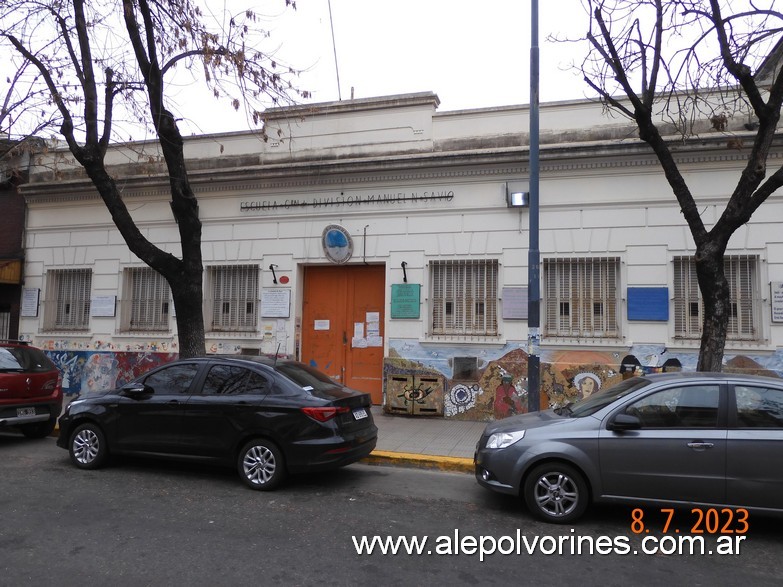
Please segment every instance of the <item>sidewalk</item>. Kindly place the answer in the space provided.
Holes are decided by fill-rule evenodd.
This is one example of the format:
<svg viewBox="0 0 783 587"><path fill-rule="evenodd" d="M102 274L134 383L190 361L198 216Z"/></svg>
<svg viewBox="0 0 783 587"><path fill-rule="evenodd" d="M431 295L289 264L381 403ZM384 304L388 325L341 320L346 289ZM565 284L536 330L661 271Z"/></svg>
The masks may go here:
<svg viewBox="0 0 783 587"><path fill-rule="evenodd" d="M372 414L379 431L376 449L363 462L377 464L399 465L473 473L473 456L476 444L487 422L460 421L426 417L390 415L384 413L381 406L372 406Z"/></svg>

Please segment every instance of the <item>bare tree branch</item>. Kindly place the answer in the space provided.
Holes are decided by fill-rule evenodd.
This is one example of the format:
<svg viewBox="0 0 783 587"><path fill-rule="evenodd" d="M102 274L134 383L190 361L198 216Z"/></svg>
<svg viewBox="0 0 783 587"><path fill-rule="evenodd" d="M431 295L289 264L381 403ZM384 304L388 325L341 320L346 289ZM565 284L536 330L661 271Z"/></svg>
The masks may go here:
<svg viewBox="0 0 783 587"><path fill-rule="evenodd" d="M266 32L254 27L255 17L251 10L229 20L229 27L213 26L204 19L195 0L109 0L95 4L82 0L8 0L0 6L0 45L10 49L39 72L26 96L47 95L50 104L41 104L57 114L43 119L60 121L59 131L105 203L116 226L133 253L164 276L169 283L176 310L181 356L204 354L203 289L201 235L198 203L189 181L182 137L172 110L177 107L167 94L169 77L178 73L176 65L182 64L187 74L200 64L206 86L236 109L243 103L251 120L260 121L258 114L267 102L292 101L299 93L288 79L297 73L290 69L287 76L279 72L277 61L256 48L256 39L266 37ZM139 120L156 133L158 147L167 168L171 197L171 210L179 232L181 257L170 254L146 238L135 222L104 159L119 124L138 127ZM30 128L38 128L22 103L8 102L1 121L17 116L17 124L27 123Z"/></svg>
<svg viewBox="0 0 783 587"><path fill-rule="evenodd" d="M772 56L771 50L783 42L783 15L758 1L751 4L754 10L727 12L734 5L716 0L586 0L591 13L591 29L585 36L593 51L582 64L583 75L605 105L635 121L641 139L651 147L678 202L696 245L696 269L705 309L699 370L720 370L726 340L729 311L729 287L723 269L724 254L732 234L748 221L766 199L783 185L783 168L779 168L766 180L766 165L777 131L783 99L783 77L780 65L768 69L775 73L771 83L762 87L754 72L758 71L763 59ZM709 121L712 133L729 134L738 132L732 117L746 117L753 112L758 122L739 127L744 139L750 129L756 128L745 166L735 186L726 195L726 206L712 228L706 227L664 132L666 119L677 123L684 141ZM592 33L593 24L601 34Z"/></svg>

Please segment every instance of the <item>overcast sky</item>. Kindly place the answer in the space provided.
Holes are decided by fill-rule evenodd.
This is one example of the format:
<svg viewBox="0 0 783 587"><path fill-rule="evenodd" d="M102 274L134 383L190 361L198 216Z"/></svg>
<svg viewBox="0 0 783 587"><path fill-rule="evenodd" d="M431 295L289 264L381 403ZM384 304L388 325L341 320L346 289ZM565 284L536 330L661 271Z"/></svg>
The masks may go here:
<svg viewBox="0 0 783 587"><path fill-rule="evenodd" d="M529 103L530 89L531 0L330 0L335 42L333 46L328 0L296 0L297 10L281 10L284 3L280 0L280 14L265 23L271 34L270 47L279 47L276 54L283 62L306 71L299 80L302 88L313 92L312 102L323 102L361 98L426 91L436 92L440 99L439 111ZM574 38L585 35L587 20L579 0L539 0L540 98L542 102L585 97L585 83L571 71L564 71L572 61L581 62L578 45L549 43L546 38L553 33ZM198 128L191 132L216 132L242 129L245 121L203 116L201 111L192 115ZM263 3L263 10L268 12L276 2Z"/></svg>

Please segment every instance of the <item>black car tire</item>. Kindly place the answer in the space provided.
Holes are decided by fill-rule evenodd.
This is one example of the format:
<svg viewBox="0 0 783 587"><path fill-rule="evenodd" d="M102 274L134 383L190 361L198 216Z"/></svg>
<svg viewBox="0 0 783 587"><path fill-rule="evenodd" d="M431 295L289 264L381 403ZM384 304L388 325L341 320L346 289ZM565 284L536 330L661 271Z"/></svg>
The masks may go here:
<svg viewBox="0 0 783 587"><path fill-rule="evenodd" d="M55 417L43 422L38 422L30 424L21 425L21 431L25 437L33 439L40 439L48 436L53 432L57 422L57 418Z"/></svg>
<svg viewBox="0 0 783 587"><path fill-rule="evenodd" d="M108 446L106 442L104 434L99 426L93 423L86 423L77 427L70 436L68 447L71 460L76 467L83 469L95 469L99 468L105 464L108 458L109 454Z"/></svg>
<svg viewBox="0 0 783 587"><path fill-rule="evenodd" d="M284 479L286 475L284 459L280 450L275 444L265 439L256 439L245 444L239 454L237 465L240 476L247 486L255 490L269 491L277 488Z"/></svg>
<svg viewBox="0 0 783 587"><path fill-rule="evenodd" d="M587 508L590 500L588 487L582 474L576 469L568 464L557 462L552 462L537 466L529 473L524 482L523 493L526 504L533 515L546 522L562 524L570 523L583 515Z"/></svg>

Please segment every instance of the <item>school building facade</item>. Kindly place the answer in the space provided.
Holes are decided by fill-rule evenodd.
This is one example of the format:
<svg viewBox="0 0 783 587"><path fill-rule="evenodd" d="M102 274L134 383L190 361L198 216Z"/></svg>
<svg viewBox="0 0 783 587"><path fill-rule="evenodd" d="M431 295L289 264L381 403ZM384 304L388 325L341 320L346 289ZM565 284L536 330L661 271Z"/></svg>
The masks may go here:
<svg viewBox="0 0 783 587"><path fill-rule="evenodd" d="M266 142L250 132L187 137L186 154L203 225L204 309L208 353L278 353L310 363L347 385L367 392L390 413L482 420L504 417L527 409L528 208L510 206L509 193L526 190L529 174L529 110L526 105L439 113L436 94L422 93L272 109L266 113ZM655 157L626 120L607 115L598 103L582 100L540 105L541 404L564 402L620 379L627 370L695 369L703 312L693 264L693 240ZM177 354L175 312L166 282L129 251L98 195L65 149L51 148L31 163L30 181L21 187L27 206L20 335L45 349L63 370L67 392L120 384ZM732 239L725 258L733 299L725 368L783 376L783 194L774 194ZM751 135L742 119L719 132L706 124L696 138L679 142L673 150L708 225L717 219L744 165ZM168 179L154 144L127 144L111 149L112 172L139 227L152 242L176 255L179 235L169 208ZM770 155L770 167L781 165L782 140Z"/></svg>

